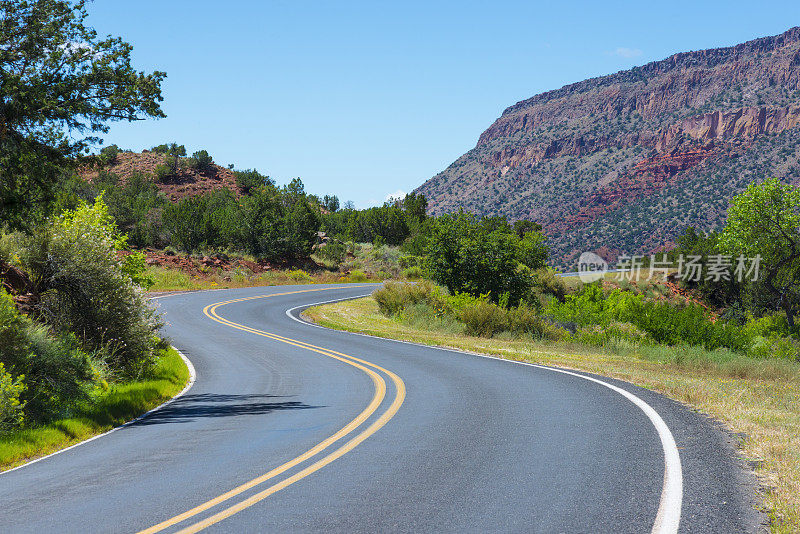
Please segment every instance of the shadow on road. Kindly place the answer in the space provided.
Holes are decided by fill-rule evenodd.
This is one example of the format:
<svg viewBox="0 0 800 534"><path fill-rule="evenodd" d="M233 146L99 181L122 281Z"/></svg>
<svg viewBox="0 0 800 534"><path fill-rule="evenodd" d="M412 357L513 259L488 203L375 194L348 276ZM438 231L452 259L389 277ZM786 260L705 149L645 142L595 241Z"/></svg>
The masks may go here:
<svg viewBox="0 0 800 534"><path fill-rule="evenodd" d="M280 410L309 409L321 407L308 405L297 401L284 401L266 402L262 399L275 399L281 397L272 395L252 394L237 395L233 394L210 394L187 394L177 399L173 403L135 423L131 426L139 426L168 423L183 422L190 422L196 418L213 417L227 417L247 415L261 415Z"/></svg>

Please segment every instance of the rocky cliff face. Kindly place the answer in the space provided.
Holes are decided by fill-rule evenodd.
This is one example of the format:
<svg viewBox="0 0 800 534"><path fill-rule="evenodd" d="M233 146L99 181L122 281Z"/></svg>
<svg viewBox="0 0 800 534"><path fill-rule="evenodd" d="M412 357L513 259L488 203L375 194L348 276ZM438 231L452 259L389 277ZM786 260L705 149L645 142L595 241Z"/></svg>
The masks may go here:
<svg viewBox="0 0 800 534"><path fill-rule="evenodd" d="M652 252L667 246L686 225L714 228L723 221L728 198L752 181L775 175L795 183L800 177L796 139L800 118L800 27L780 35L755 40L732 47L676 54L664 60L600 78L588 80L535 96L510 107L481 135L475 148L417 189L428 197L430 210L436 215L461 208L482 215L505 215L513 219L530 218L542 223L550 238L555 264L567 265L581 251L603 248L608 254Z"/></svg>

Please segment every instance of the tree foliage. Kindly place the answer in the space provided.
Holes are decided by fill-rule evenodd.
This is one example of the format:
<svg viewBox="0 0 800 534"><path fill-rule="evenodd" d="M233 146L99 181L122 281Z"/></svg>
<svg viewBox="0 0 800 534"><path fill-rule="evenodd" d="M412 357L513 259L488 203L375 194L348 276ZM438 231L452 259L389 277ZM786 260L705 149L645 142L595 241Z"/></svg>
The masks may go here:
<svg viewBox="0 0 800 534"><path fill-rule="evenodd" d="M234 173L237 186L241 189L244 194L248 194L255 188L266 186L274 186L275 182L268 176L262 175L255 169L241 171L235 170Z"/></svg>
<svg viewBox="0 0 800 534"><path fill-rule="evenodd" d="M55 187L70 159L85 153L89 146L100 140L94 134L108 132L109 122L165 116L160 107L163 72L144 73L136 71L131 64L131 45L116 37L99 38L94 30L85 24L87 14L85 0L7 0L0 4L0 147L0 219L13 227L29 227L34 218L30 206L46 206L52 201Z"/></svg>
<svg viewBox="0 0 800 534"><path fill-rule="evenodd" d="M206 150L200 150L193 153L190 159L190 166L195 169L202 171L208 169L213 163L213 159L210 155Z"/></svg>
<svg viewBox="0 0 800 534"><path fill-rule="evenodd" d="M213 193L186 198L165 207L163 213L164 228L172 244L188 251L229 248L236 249L262 258L277 260L305 257L309 255L314 244L320 221L319 211L311 203L300 180L296 179L286 186L279 188L267 182L250 190L249 194L238 199L227 188Z"/></svg>
<svg viewBox="0 0 800 534"><path fill-rule="evenodd" d="M775 304L786 313L790 327L794 328L794 320L800 301L800 189L781 183L776 179L771 179L759 184L752 184L741 194L732 199L725 228L720 235L721 248L731 254L740 254L751 257L760 256L762 272L760 276L761 284L771 295Z"/></svg>
<svg viewBox="0 0 800 534"><path fill-rule="evenodd" d="M442 216L431 222L425 250L425 267L434 281L443 285L452 293L465 292L476 296L487 294L497 303L506 293L509 302L516 304L526 295L533 285L532 270L544 267L548 252L543 236L539 232L531 231L520 237L505 219L497 217L479 219L473 215L463 212Z"/></svg>
<svg viewBox="0 0 800 534"><path fill-rule="evenodd" d="M426 217L427 202L424 196L411 193L403 199L386 203L382 206L368 208L363 210L356 210L346 203L344 208L339 209L338 197L323 197L323 206L330 212L323 217L322 229L332 236L342 240L350 240L358 242L373 242L377 239L388 245L400 245L411 236L420 232ZM334 206L338 209L329 209Z"/></svg>

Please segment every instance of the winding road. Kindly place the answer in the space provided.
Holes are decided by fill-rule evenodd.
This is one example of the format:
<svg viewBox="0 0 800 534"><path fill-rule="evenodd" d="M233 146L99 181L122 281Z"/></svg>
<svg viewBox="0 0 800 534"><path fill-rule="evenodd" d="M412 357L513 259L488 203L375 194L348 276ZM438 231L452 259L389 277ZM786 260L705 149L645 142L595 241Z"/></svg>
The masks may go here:
<svg viewBox="0 0 800 534"><path fill-rule="evenodd" d="M682 405L647 390L610 379L324 329L302 322L298 313L315 303L368 295L376 286L362 285L265 287L171 295L157 301L168 323L164 332L196 368L197 380L183 396L146 417L98 439L0 475L0 532L431 532L725 532L756 532L762 519L754 510L753 481L736 457L732 438L718 425Z"/></svg>

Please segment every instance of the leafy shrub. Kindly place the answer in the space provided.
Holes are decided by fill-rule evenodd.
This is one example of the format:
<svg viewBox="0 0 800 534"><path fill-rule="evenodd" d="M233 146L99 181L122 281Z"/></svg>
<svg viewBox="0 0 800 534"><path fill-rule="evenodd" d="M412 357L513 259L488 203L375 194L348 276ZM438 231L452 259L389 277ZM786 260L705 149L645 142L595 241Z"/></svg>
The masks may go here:
<svg viewBox="0 0 800 534"><path fill-rule="evenodd" d="M445 286L451 293L464 292L476 295L488 294L493 301L497 302L503 293L509 293L509 302L514 306L528 293L533 284L531 269L543 268L548 252L541 234L534 231L526 232L521 238L504 218L490 217L480 219L470 214L462 212L452 215L445 215L431 221L426 248L425 270L434 281Z"/></svg>
<svg viewBox="0 0 800 534"><path fill-rule="evenodd" d="M401 267L405 269L411 267L420 266L421 259L417 256L411 255L406 255L399 256L398 260Z"/></svg>
<svg viewBox="0 0 800 534"><path fill-rule="evenodd" d="M444 291L440 290L436 292L436 296L442 301L448 311L459 317L462 311L467 307L482 301L488 301L488 296L487 294L475 296L469 293L463 292L457 292L452 295L446 294Z"/></svg>
<svg viewBox="0 0 800 534"><path fill-rule="evenodd" d="M461 312L460 317L465 325L465 330L468 335L484 337L490 337L504 330L507 324L505 311L500 307L492 303L481 300L464 308Z"/></svg>
<svg viewBox="0 0 800 534"><path fill-rule="evenodd" d="M107 165L111 164L115 162L120 151L119 147L114 144L101 148L99 156L100 160L103 165Z"/></svg>
<svg viewBox="0 0 800 534"><path fill-rule="evenodd" d="M556 276L555 271L548 268L534 270L534 279L533 286L534 294L538 297L553 297L560 301L564 301L567 291L566 285L561 277Z"/></svg>
<svg viewBox="0 0 800 534"><path fill-rule="evenodd" d="M358 242L394 245L399 245L411 234L405 214L401 208L393 205L385 205L385 206L369 208L358 212L353 211L348 214L346 234L353 240Z"/></svg>
<svg viewBox="0 0 800 534"><path fill-rule="evenodd" d="M20 426L24 420L23 405L20 401L20 395L25 391L24 376L19 376L15 378L5 371L4 365L0 361L0 431Z"/></svg>
<svg viewBox="0 0 800 534"><path fill-rule="evenodd" d="M117 234L116 227L101 197L92 205L84 205L73 211L68 211L53 220L42 230L33 236L21 254L22 262L31 276L41 296L35 314L58 331L72 332L79 336L91 350L102 351L111 369L127 376L138 376L152 366L156 356L156 333L161 324L134 280L139 277L144 266L135 260L125 264L117 257L117 250L126 247L126 240Z"/></svg>
<svg viewBox="0 0 800 534"><path fill-rule="evenodd" d="M241 220L238 205L234 196L227 188L208 194L187 197L166 206L163 212L163 222L165 230L169 233L171 243L187 252L194 252L199 250L223 246L237 240L239 236Z"/></svg>
<svg viewBox="0 0 800 534"><path fill-rule="evenodd" d="M206 150L201 150L194 153L189 159L189 166L194 169L202 171L212 166L213 160L212 158Z"/></svg>
<svg viewBox="0 0 800 534"><path fill-rule="evenodd" d="M169 203L168 199L160 192L158 186L144 174L139 172L133 172L122 185L118 187L116 178L112 175L106 175L114 180L99 183L102 190L104 202L108 205L110 215L114 218L119 229L129 237L129 242L135 247L160 246L166 244L167 237L162 227L162 214L164 209Z"/></svg>
<svg viewBox="0 0 800 534"><path fill-rule="evenodd" d="M3 406L0 410L11 414L23 409L26 417L36 421L48 418L86 398L89 384L93 381L95 374L88 355L81 350L76 337L70 333L57 338L52 336L46 327L34 323L28 318L18 313L10 296L0 288L0 368L12 377L3 379Z"/></svg>
<svg viewBox="0 0 800 534"><path fill-rule="evenodd" d="M791 334L785 314L779 313L775 313L759 318L754 318L750 316L742 328L743 332L750 337L754 337L761 336L765 337L776 336L788 336Z"/></svg>
<svg viewBox="0 0 800 534"><path fill-rule="evenodd" d="M499 306L491 303L486 295L476 297L466 293L448 294L446 289L424 280L416 283L389 282L372 294L380 310L384 315L406 317L406 310L414 310L414 316L418 322L425 322L420 318L426 313L430 320L443 321L449 324L462 324L466 334L488 337L507 330L517 336L526 335L542 339L561 340L570 337L568 332L539 317L534 309L524 306L506 310Z"/></svg>
<svg viewBox="0 0 800 534"><path fill-rule="evenodd" d="M332 262L338 265L344 261L346 253L346 245L336 240L331 240L324 246L318 248L316 254L321 258Z"/></svg>
<svg viewBox="0 0 800 534"><path fill-rule="evenodd" d="M537 314L536 310L526 306L521 306L507 310L506 315L507 324L505 329L516 335L522 335L527 334L536 337L543 337L548 330L546 322Z"/></svg>
<svg viewBox="0 0 800 534"><path fill-rule="evenodd" d="M21 398L25 403L25 411L33 420L45 420L61 414L81 401L88 399L91 384L97 375L88 354L81 349L78 339L72 333L53 338L45 326L27 322L26 333L29 344L27 357L12 368L24 376L24 380L27 387Z"/></svg>
<svg viewBox="0 0 800 534"><path fill-rule="evenodd" d="M412 280L417 280L423 277L422 269L418 266L414 265L409 267L402 270L401 272L401 276L407 279Z"/></svg>
<svg viewBox="0 0 800 534"><path fill-rule="evenodd" d="M174 168L170 165L166 163L162 163L155 167L154 172L157 181L162 182L166 181L175 175Z"/></svg>
<svg viewBox="0 0 800 534"><path fill-rule="evenodd" d="M596 324L591 325L586 325L578 327L576 331L573 335L575 341L582 344L592 346L599 346L601 347L607 344L611 336L602 325Z"/></svg>
<svg viewBox="0 0 800 534"><path fill-rule="evenodd" d="M696 304L682 305L674 305L670 303L649 301L642 296L615 289L606 294L599 284L588 284L580 291L572 295L568 295L563 303L551 300L546 309L546 313L560 322L573 322L579 325L598 325L607 326L613 322L630 323L647 333L654 342L670 345L686 344L693 346L701 346L709 350L724 347L741 352L746 352L751 340L746 332L736 324L719 320L713 321L706 310Z"/></svg>
<svg viewBox="0 0 800 534"><path fill-rule="evenodd" d="M170 155L185 156L186 152L185 146L173 142L171 143L167 143L155 146L150 149L151 152Z"/></svg>
<svg viewBox="0 0 800 534"><path fill-rule="evenodd" d="M368 277L362 270L355 269L350 272L349 277L350 281L355 282L364 282L368 281Z"/></svg>
<svg viewBox="0 0 800 534"><path fill-rule="evenodd" d="M793 360L800 361L800 345L797 340L789 337L770 336L766 337L760 336L754 336L747 350L747 355L756 358L767 359L771 358Z"/></svg>
<svg viewBox="0 0 800 534"><path fill-rule="evenodd" d="M235 178L237 186L246 194L248 194L254 189L261 187L274 187L275 183L272 179L267 176L260 174L257 170L253 169L252 170L238 171L234 171Z"/></svg>
<svg viewBox="0 0 800 534"><path fill-rule="evenodd" d="M376 301L380 311L386 315L394 315L398 313L408 306L427 301L431 295L432 289L432 284L425 282L416 283L412 284L399 282L387 282L384 286L374 291L372 295Z"/></svg>
<svg viewBox="0 0 800 534"><path fill-rule="evenodd" d="M319 225L319 213L312 208L309 198L303 191L301 182L297 180L281 189L271 186L260 187L251 191L250 195L237 199L229 189L223 189L211 193L185 198L176 203L166 204L162 212L163 229L169 237L171 244L189 252L213 249L234 249L261 258L283 260L308 257L312 251Z"/></svg>
<svg viewBox="0 0 800 534"><path fill-rule="evenodd" d="M292 269L287 272L287 277L291 280L297 282L307 282L312 280L312 277L306 272L300 269Z"/></svg>
<svg viewBox="0 0 800 534"><path fill-rule="evenodd" d="M251 191L250 195L243 197L237 213L236 243L240 249L252 255L272 259L283 259L307 257L311 252L316 240L316 233L319 227L319 212L312 207L300 181L295 179L287 186L280 189L273 187L260 187Z"/></svg>

